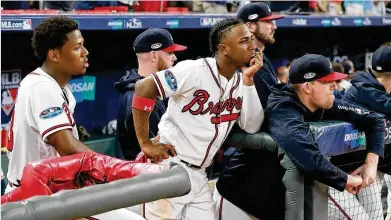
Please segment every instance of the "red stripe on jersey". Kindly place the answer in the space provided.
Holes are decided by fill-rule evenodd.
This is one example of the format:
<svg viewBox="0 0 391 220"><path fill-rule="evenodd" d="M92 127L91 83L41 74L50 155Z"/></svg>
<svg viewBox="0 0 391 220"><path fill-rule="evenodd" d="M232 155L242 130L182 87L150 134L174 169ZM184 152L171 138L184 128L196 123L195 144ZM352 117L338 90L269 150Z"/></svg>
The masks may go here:
<svg viewBox="0 0 391 220"><path fill-rule="evenodd" d="M99 219L92 217L84 217L85 219L92 220L99 220Z"/></svg>
<svg viewBox="0 0 391 220"><path fill-rule="evenodd" d="M233 92L238 88L240 81L240 75L238 72L236 76L238 77L237 80L236 84L235 85L230 91L230 93L229 98L232 99ZM229 129L227 129L226 134L223 140L227 140L226 139L229 133ZM232 121L230 121L228 125L228 128L230 128L231 124ZM231 114L233 109L230 112ZM239 115L240 117L240 112Z"/></svg>
<svg viewBox="0 0 391 220"><path fill-rule="evenodd" d="M218 126L219 125L215 124L215 135L211 142L210 142L208 147L207 150L207 151L203 160L200 166L201 167L203 166L208 156L210 149L212 145L216 139L218 135Z"/></svg>
<svg viewBox="0 0 391 220"><path fill-rule="evenodd" d="M166 97L164 89L160 81L160 80L156 74L157 73L152 73L152 75L155 79L158 85L160 91L163 97L161 98L166 99Z"/></svg>
<svg viewBox="0 0 391 220"><path fill-rule="evenodd" d="M223 90L219 82L214 73L214 72L211 67L207 60L204 58L203 58L205 63L206 63L210 71L210 72L212 75L217 85L222 91L223 93L225 92L224 89Z"/></svg>
<svg viewBox="0 0 391 220"><path fill-rule="evenodd" d="M222 220L222 215L223 201L224 198L221 196L220 202L219 213L219 220Z"/></svg>
<svg viewBox="0 0 391 220"><path fill-rule="evenodd" d="M42 133L42 137L43 137L48 133L56 129L63 127L70 127L70 129L72 129L72 125L68 123L64 123L66 124L61 124L54 126L50 128L49 128Z"/></svg>
<svg viewBox="0 0 391 220"><path fill-rule="evenodd" d="M235 120L240 117L238 116L241 114L237 113L231 113L233 114L228 114L222 115L219 117L220 116L215 116L211 118L211 123L214 124L219 124L223 122L230 122ZM227 131L229 130L228 128Z"/></svg>

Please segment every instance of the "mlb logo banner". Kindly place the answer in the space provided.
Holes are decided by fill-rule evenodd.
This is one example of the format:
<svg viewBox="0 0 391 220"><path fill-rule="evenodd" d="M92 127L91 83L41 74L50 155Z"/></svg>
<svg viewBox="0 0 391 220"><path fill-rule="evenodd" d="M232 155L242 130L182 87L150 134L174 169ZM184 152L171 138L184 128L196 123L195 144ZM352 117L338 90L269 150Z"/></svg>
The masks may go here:
<svg viewBox="0 0 391 220"><path fill-rule="evenodd" d="M22 79L22 77L21 70L17 69L19 70L2 70L1 73L1 102L2 114L1 123L4 124L8 123L10 121L11 113L13 109L16 102L17 92L20 83Z"/></svg>
<svg viewBox="0 0 391 220"><path fill-rule="evenodd" d="M84 100L88 100L92 101L95 100L96 78L95 76L84 76L80 78L76 78L69 81L69 85L77 103L83 102Z"/></svg>

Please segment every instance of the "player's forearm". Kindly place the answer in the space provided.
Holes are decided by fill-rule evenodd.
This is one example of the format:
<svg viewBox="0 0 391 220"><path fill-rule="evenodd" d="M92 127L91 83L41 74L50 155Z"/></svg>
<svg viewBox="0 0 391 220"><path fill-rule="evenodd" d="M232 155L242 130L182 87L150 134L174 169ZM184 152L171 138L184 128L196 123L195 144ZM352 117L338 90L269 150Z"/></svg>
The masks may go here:
<svg viewBox="0 0 391 220"><path fill-rule="evenodd" d="M243 101L242 106L239 123L240 127L249 133L254 133L258 132L264 120L264 111L259 99L255 86L251 86L244 86L243 91Z"/></svg>
<svg viewBox="0 0 391 220"><path fill-rule="evenodd" d="M371 165L377 166L378 164L379 159L379 155L370 152L369 154L368 152L365 162L366 164Z"/></svg>
<svg viewBox="0 0 391 220"><path fill-rule="evenodd" d="M133 118L136 134L140 147L144 144L150 141L149 138L149 124L148 122L150 114L151 113L147 112L137 109L133 108Z"/></svg>
<svg viewBox="0 0 391 220"><path fill-rule="evenodd" d="M149 123L150 112L140 109L134 107L132 108L134 127L135 127L136 135L140 145L141 146L149 141ZM135 92L135 96L144 98L152 100L155 100L159 93L154 81L151 77L149 77L139 81L136 83ZM135 98L134 96L133 99Z"/></svg>
<svg viewBox="0 0 391 220"><path fill-rule="evenodd" d="M47 137L46 142L55 148L56 150L60 155L61 156L65 156L74 154L82 152L92 152L92 150L88 148L85 144L75 138L70 130L65 129L56 132L52 134Z"/></svg>

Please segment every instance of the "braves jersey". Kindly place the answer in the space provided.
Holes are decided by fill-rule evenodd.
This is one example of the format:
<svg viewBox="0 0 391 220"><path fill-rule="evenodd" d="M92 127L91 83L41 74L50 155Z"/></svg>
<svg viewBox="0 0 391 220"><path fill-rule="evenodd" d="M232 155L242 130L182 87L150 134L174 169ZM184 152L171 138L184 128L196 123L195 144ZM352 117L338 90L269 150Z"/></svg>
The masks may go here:
<svg viewBox="0 0 391 220"><path fill-rule="evenodd" d="M258 97L255 86L244 86L241 72L236 72L229 81L218 72L215 58L209 58L205 59L191 60L182 61L172 68L151 74L158 88L161 100L169 97L168 107L159 124L160 142L174 146L178 158L197 166L204 167L209 166L212 161L215 154L226 138L235 122L248 133L254 133L258 131L263 121L264 117L263 109Z"/></svg>
<svg viewBox="0 0 391 220"><path fill-rule="evenodd" d="M72 130L73 136L78 139L78 132L73 118L73 114L76 103L74 96L68 86L62 89L57 82L40 68L38 68L26 76L22 81L19 88L15 106L11 121L8 138L9 142L7 147L9 160L9 167L7 177L10 182L18 185L24 168L26 164L30 162L59 156L54 147L46 143L46 138L50 135L56 132L64 129L68 129Z"/></svg>

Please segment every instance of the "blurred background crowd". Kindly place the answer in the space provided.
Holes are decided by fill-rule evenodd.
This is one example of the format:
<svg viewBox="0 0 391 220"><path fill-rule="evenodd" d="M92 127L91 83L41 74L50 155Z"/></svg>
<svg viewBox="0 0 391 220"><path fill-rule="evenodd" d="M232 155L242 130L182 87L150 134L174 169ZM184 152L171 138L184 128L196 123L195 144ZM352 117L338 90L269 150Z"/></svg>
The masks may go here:
<svg viewBox="0 0 391 220"><path fill-rule="evenodd" d="M207 0L181 1L146 1L123 0L119 1L2 1L1 6L3 10L7 10L22 9L26 10L33 9L58 10L66 12L92 10L94 9L111 10L107 7L116 7L111 9L121 12L162 12L185 13L203 13L214 14L235 13L238 9L244 5L254 1L233 1L229 0L225 1ZM272 12L280 12L292 14L310 14L319 13L333 15L342 15L342 14L355 16L362 15L384 15L391 12L391 1L359 0L311 0L307 1L262 1L268 3Z"/></svg>

